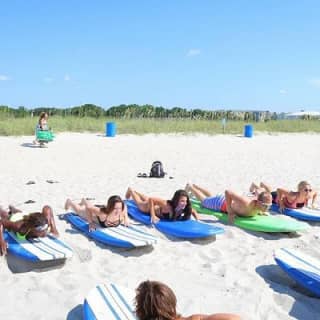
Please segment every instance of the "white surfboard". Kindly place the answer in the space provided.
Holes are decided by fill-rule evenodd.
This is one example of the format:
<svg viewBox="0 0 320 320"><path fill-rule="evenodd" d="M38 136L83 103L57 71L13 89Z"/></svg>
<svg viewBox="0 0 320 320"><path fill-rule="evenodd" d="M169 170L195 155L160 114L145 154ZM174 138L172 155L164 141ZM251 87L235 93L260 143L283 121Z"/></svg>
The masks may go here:
<svg viewBox="0 0 320 320"><path fill-rule="evenodd" d="M281 248L275 251L274 258L277 263L285 272L302 286L308 289L312 292L317 296L320 297L320 259L317 259L294 249Z"/></svg>
<svg viewBox="0 0 320 320"><path fill-rule="evenodd" d="M84 315L84 320L120 320L136 320L134 312L134 302L135 292L127 288L119 286L112 284L100 284L90 291L88 295L85 299L83 307Z"/></svg>
<svg viewBox="0 0 320 320"><path fill-rule="evenodd" d="M61 240L51 235L41 238L41 237L28 240L24 240L18 239L14 232L5 231L4 234L6 240L8 244L8 251L13 254L23 259L36 262L37 261L47 261L54 260L71 258L73 254L72 248L65 243Z"/></svg>

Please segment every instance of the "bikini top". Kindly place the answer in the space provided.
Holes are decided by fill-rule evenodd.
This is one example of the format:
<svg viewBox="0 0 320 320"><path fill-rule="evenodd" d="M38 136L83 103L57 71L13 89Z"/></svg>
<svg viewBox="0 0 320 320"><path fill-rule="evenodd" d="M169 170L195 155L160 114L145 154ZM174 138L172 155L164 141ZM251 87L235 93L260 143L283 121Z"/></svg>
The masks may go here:
<svg viewBox="0 0 320 320"><path fill-rule="evenodd" d="M289 202L286 196L285 198L284 196L283 200L284 206L288 208L300 208L304 207L307 203L306 201L304 202L297 202L297 200L298 196L291 202Z"/></svg>
<svg viewBox="0 0 320 320"><path fill-rule="evenodd" d="M99 225L103 228L112 227L116 227L120 225L121 223L121 218L119 215L119 221L113 222L108 221L107 217L106 220L102 221L99 217L98 215L97 217L97 221L98 219Z"/></svg>

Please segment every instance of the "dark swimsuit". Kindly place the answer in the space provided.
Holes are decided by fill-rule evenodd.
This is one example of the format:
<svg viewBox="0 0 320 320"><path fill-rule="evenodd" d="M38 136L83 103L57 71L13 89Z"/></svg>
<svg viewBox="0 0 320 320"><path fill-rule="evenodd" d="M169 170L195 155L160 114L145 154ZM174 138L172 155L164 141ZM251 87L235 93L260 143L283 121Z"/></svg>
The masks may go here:
<svg viewBox="0 0 320 320"><path fill-rule="evenodd" d="M103 222L97 215L97 219L99 223L99 224L102 228L115 227L119 226L121 223L121 218L119 215L119 221L115 222L109 222L107 218ZM95 206L100 208L100 211L106 214L106 207L104 206L99 205L95 205Z"/></svg>

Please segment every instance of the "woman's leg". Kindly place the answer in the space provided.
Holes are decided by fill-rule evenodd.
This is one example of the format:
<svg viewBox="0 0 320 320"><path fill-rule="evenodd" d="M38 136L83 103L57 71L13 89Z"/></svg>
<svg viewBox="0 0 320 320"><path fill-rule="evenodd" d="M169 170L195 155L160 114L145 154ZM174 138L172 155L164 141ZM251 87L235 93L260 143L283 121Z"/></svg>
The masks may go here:
<svg viewBox="0 0 320 320"><path fill-rule="evenodd" d="M194 184L187 184L186 188L184 189L188 192L190 191L198 200L202 201L207 198L210 197L211 197L211 193L207 190L200 187Z"/></svg>
<svg viewBox="0 0 320 320"><path fill-rule="evenodd" d="M260 185L260 187L264 189L266 191L271 193L272 191L271 187L263 182L261 182Z"/></svg>
<svg viewBox="0 0 320 320"><path fill-rule="evenodd" d="M140 210L146 213L149 213L150 209L149 202L149 197L138 192L130 188L129 187L125 195L126 199L128 199L132 198L135 202Z"/></svg>

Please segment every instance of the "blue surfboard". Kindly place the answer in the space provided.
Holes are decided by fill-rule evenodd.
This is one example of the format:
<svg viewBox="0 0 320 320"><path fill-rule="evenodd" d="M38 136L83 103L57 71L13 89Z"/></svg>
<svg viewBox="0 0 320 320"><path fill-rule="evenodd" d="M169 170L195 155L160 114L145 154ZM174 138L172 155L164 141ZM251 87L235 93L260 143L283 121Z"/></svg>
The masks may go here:
<svg viewBox="0 0 320 320"><path fill-rule="evenodd" d="M135 294L134 290L130 290L130 289L112 284L100 284L90 291L84 301L83 308L83 312L84 320L120 320L124 319L129 320L136 320L134 312L134 300Z"/></svg>
<svg viewBox="0 0 320 320"><path fill-rule="evenodd" d="M301 208L294 209L290 208L285 208L283 211L284 214L293 217L297 219L308 221L320 222L320 209L313 209L305 207ZM272 204L271 209L272 211L276 212L280 212L279 209L279 205L277 204Z"/></svg>
<svg viewBox="0 0 320 320"><path fill-rule="evenodd" d="M157 229L165 234L179 238L191 239L208 237L223 233L224 229L220 227L213 226L209 224L190 219L183 221L160 221L154 225ZM145 214L139 210L134 201L128 199L126 202L128 209L128 214L134 219L146 225L151 225L151 219L150 215Z"/></svg>
<svg viewBox="0 0 320 320"><path fill-rule="evenodd" d="M126 227L121 225L116 227L102 228L98 225L95 230L89 232L89 225L87 221L78 215L71 213L66 213L64 216L72 225L83 233L88 237L93 239L101 243L117 247L127 248L131 248L147 246L153 245L157 243L157 238L150 234L131 226Z"/></svg>
<svg viewBox="0 0 320 320"><path fill-rule="evenodd" d="M275 251L274 258L278 265L292 278L298 283L302 286L308 289L318 297L320 298L320 260L316 259L294 249L281 248Z"/></svg>
<svg viewBox="0 0 320 320"><path fill-rule="evenodd" d="M62 259L66 259L72 257L73 253L72 249L65 243L61 240L51 235L45 237L41 237L28 240L22 240L17 238L14 232L4 231L4 237L8 244L8 252L23 259L34 262L45 261L49 261Z"/></svg>

